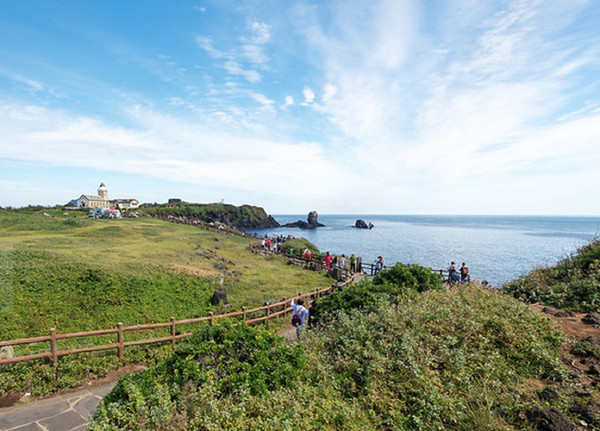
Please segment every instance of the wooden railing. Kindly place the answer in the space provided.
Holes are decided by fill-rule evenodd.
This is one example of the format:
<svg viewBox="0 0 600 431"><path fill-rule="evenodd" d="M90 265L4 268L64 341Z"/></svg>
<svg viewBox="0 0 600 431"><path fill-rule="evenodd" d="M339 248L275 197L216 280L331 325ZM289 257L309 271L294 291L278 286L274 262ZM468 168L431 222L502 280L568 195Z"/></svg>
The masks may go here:
<svg viewBox="0 0 600 431"><path fill-rule="evenodd" d="M260 242L255 242L250 244L250 249L255 253L265 255L283 255L294 263L294 265L306 268L310 268L313 264L321 270L327 270L323 261L312 259L308 259L292 255L285 255L261 246ZM356 273L363 273L371 276L375 276L375 263L364 263L361 258L357 258ZM346 268L332 265L331 270L338 268L343 275L341 278L345 280L352 278L354 272ZM440 269L431 269L432 273L440 274L444 283L449 281L448 270ZM382 270L386 270L391 268L391 266L384 265Z"/></svg>
<svg viewBox="0 0 600 431"><path fill-rule="evenodd" d="M241 317L242 323L251 324L262 322L268 323L272 319L287 315L293 308L289 305L290 299L284 298L279 302L248 310L242 306L242 311L216 315L211 312L205 317L177 320L173 316L169 322L127 326L119 322L116 328L60 334L56 332L55 328L50 328L49 335L29 338L0 341L0 348L19 345L46 342L50 342L50 350L46 352L8 358L0 359L0 365L28 361L43 358L50 358L55 365L59 357L72 354L117 349L119 359L122 359L125 353L125 347L154 343L171 342L171 347L175 348L176 341L190 336L193 332L177 333L177 326L207 322L212 326L217 319ZM71 349L58 350L58 344L59 340L74 339L93 336L116 335L116 343ZM124 341L125 332L150 330L170 327L170 335L168 336L129 341ZM319 289L308 293L300 294L294 298L317 298L330 293L334 290L335 286ZM264 312L264 316L254 317L258 312ZM280 311L272 312L279 307L283 307Z"/></svg>

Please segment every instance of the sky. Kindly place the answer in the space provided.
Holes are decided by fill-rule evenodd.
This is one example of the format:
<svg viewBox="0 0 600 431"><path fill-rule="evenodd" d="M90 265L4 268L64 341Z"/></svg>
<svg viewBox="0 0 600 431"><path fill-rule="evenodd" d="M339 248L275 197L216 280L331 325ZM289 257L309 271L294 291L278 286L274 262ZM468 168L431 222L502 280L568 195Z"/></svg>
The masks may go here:
<svg viewBox="0 0 600 431"><path fill-rule="evenodd" d="M104 182L111 198L135 198L142 202L166 202L170 197L192 202L221 202L262 206L270 214L304 214L314 209L323 214L455 214L600 215L600 1L590 0L489 1L319 0L177 0L82 1L0 0L0 206L55 205L92 193Z"/></svg>

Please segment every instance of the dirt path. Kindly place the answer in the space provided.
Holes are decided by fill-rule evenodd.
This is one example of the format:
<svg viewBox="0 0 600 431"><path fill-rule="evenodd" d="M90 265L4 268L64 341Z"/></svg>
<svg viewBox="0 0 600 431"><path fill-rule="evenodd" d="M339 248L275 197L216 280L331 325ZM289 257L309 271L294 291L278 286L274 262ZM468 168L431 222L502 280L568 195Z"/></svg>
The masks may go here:
<svg viewBox="0 0 600 431"><path fill-rule="evenodd" d="M574 312L572 317L562 317L542 312L542 309L546 308L551 310L554 312L560 312L564 310L549 306L537 303L530 305L531 308L540 313L552 319L557 327L560 327L567 336L578 341L591 336L600 336L600 329L588 324L583 323L581 319L588 313L580 313Z"/></svg>

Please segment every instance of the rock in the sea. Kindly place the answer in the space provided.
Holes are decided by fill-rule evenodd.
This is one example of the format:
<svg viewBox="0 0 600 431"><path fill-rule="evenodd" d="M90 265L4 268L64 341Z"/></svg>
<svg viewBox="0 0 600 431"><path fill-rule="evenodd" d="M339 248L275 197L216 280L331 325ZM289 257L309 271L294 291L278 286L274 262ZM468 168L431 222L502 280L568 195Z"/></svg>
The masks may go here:
<svg viewBox="0 0 600 431"><path fill-rule="evenodd" d="M588 314L581 319L583 323L593 325L600 325L600 313L594 312Z"/></svg>
<svg viewBox="0 0 600 431"><path fill-rule="evenodd" d="M563 415L561 412L554 408L543 409L537 406L535 406L526 411L526 416L529 422L535 425L538 430L543 431L577 431L578 428L573 421Z"/></svg>
<svg viewBox="0 0 600 431"><path fill-rule="evenodd" d="M317 211L311 211L308 215L306 222L299 220L297 222L289 223L282 226L285 227L295 227L303 229L313 229L319 227L323 227L326 226L318 222L318 215Z"/></svg>
<svg viewBox="0 0 600 431"><path fill-rule="evenodd" d="M369 223L367 224L364 220L358 219L357 221L356 219L355 226L353 227L364 229L371 229L375 226L371 223Z"/></svg>

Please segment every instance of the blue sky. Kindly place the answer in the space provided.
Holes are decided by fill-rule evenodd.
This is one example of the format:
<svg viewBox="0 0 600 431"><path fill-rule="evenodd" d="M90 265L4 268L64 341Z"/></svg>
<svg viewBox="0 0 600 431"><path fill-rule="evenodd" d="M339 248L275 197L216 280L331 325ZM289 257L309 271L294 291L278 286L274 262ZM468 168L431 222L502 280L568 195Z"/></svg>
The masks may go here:
<svg viewBox="0 0 600 431"><path fill-rule="evenodd" d="M163 202L172 196L195 202L249 203L262 206L270 213L332 213L600 215L600 2L575 0L513 1L226 1L21 1L0 1L0 206L52 205L95 192L100 182L106 183L112 198L134 197L143 202Z"/></svg>

